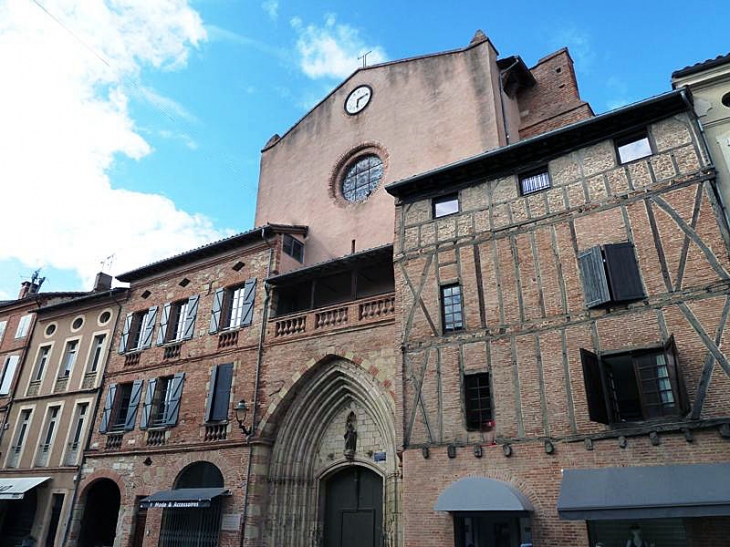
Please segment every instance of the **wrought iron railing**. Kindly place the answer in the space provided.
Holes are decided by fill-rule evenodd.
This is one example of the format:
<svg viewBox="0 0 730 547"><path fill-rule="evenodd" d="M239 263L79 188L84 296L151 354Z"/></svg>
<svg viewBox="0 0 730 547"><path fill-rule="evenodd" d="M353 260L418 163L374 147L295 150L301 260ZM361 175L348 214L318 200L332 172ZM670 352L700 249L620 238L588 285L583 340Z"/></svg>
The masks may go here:
<svg viewBox="0 0 730 547"><path fill-rule="evenodd" d="M43 467L47 466L50 455L52 445L49 443L41 443L37 454L36 459L35 465L39 467Z"/></svg>
<svg viewBox="0 0 730 547"><path fill-rule="evenodd" d="M20 455L22 450L22 445L14 445L10 447L10 451L8 456L7 465L8 468L13 468L17 467L20 459Z"/></svg>

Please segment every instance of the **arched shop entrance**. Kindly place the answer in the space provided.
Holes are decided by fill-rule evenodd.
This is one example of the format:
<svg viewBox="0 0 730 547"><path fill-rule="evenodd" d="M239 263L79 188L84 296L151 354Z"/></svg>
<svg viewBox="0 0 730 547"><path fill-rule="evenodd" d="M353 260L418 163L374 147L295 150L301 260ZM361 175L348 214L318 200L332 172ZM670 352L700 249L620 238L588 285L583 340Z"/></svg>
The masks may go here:
<svg viewBox="0 0 730 547"><path fill-rule="evenodd" d="M79 547L113 546L116 533L117 523L120 507L121 496L117 484L112 480L103 478L96 481L89 486L85 498L85 507L80 532Z"/></svg>
<svg viewBox="0 0 730 547"><path fill-rule="evenodd" d="M382 477L373 471L362 466L351 466L330 476L325 482L323 490L325 494L324 547L380 547L383 543L382 535L383 485Z"/></svg>
<svg viewBox="0 0 730 547"><path fill-rule="evenodd" d="M141 508L164 508L160 532L159 547L217 547L221 528L222 510L222 496L230 494L224 486L223 475L213 463L201 461L191 464L181 471L172 490L158 492L141 501Z"/></svg>

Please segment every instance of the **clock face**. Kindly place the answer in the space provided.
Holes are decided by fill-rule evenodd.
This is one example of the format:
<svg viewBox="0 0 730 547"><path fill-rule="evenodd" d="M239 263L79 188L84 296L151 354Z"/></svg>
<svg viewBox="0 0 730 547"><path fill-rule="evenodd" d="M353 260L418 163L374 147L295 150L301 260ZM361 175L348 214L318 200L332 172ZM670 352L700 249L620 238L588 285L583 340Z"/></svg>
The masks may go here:
<svg viewBox="0 0 730 547"><path fill-rule="evenodd" d="M361 85L354 89L348 96L345 102L345 110L348 114L353 115L358 113L365 109L365 108L369 103L372 97L372 88L367 85Z"/></svg>

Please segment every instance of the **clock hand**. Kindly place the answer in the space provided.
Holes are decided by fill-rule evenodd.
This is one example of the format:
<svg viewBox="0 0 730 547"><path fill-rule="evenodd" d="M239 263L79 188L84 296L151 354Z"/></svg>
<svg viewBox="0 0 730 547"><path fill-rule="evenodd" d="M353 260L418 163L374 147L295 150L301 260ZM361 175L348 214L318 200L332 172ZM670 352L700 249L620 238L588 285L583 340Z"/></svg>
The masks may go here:
<svg viewBox="0 0 730 547"><path fill-rule="evenodd" d="M360 101L366 96L362 95L356 99L356 108L359 108Z"/></svg>

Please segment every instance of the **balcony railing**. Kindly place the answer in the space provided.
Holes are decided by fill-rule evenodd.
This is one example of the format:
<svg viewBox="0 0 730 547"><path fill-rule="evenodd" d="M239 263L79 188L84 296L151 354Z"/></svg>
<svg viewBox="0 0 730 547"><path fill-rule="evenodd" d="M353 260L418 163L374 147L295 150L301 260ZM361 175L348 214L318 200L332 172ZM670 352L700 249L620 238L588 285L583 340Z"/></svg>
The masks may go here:
<svg viewBox="0 0 730 547"><path fill-rule="evenodd" d="M67 444L67 449L64 461L64 465L69 466L76 465L81 445L79 442L72 442Z"/></svg>
<svg viewBox="0 0 730 547"><path fill-rule="evenodd" d="M90 372L85 374L82 383L82 389L89 389L93 388L96 382L97 374L96 372Z"/></svg>
<svg viewBox="0 0 730 547"><path fill-rule="evenodd" d="M16 468L18 465L22 449L22 445L11 445L6 467L11 468Z"/></svg>
<svg viewBox="0 0 730 547"><path fill-rule="evenodd" d="M221 423L219 424L205 424L205 432L204 441L209 442L223 440L227 438L228 427L228 423Z"/></svg>
<svg viewBox="0 0 730 547"><path fill-rule="evenodd" d="M310 325L314 333L331 331L351 326L376 322L381 320L394 317L395 307L395 298L393 293L365 299L357 300L340 305L303 312L273 319L273 337L278 338L289 338L298 337L307 333Z"/></svg>
<svg viewBox="0 0 730 547"><path fill-rule="evenodd" d="M120 449L122 445L122 442L124 434L122 431L117 433L111 433L107 434L106 441L106 449Z"/></svg>
<svg viewBox="0 0 730 547"><path fill-rule="evenodd" d="M34 396L38 394L41 383L41 381L39 380L35 380L30 382L28 387L27 394L28 397Z"/></svg>
<svg viewBox="0 0 730 547"><path fill-rule="evenodd" d="M167 360L179 358L181 353L181 344L173 344L175 345L165 346L163 358Z"/></svg>
<svg viewBox="0 0 730 547"><path fill-rule="evenodd" d="M127 354L125 357L125 361L124 365L127 366L133 366L139 364L140 360L140 355L142 355L138 352L139 353L135 353Z"/></svg>
<svg viewBox="0 0 730 547"><path fill-rule="evenodd" d="M234 331L224 332L219 335L218 344L218 349L222 349L236 346L238 342L238 337L239 331L235 329Z"/></svg>
<svg viewBox="0 0 730 547"><path fill-rule="evenodd" d="M148 430L146 436L146 444L150 446L158 446L166 444L166 430Z"/></svg>
<svg viewBox="0 0 730 547"><path fill-rule="evenodd" d="M65 377L58 377L56 380L54 388L54 392L61 392L66 391L68 382L68 376L63 376Z"/></svg>
<svg viewBox="0 0 730 547"><path fill-rule="evenodd" d="M39 467L44 467L48 465L48 461L50 456L52 444L48 443L48 444L43 443L39 445L39 450L37 454L35 465Z"/></svg>

